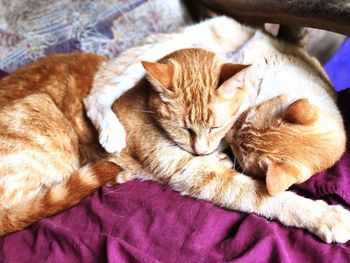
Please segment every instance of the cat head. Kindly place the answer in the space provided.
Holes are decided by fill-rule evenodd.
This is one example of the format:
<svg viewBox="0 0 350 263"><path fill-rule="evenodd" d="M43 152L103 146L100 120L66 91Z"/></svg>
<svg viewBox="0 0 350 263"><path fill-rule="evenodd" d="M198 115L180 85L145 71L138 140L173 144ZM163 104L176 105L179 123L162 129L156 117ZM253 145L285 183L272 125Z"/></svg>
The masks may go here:
<svg viewBox="0 0 350 263"><path fill-rule="evenodd" d="M270 194L274 195L287 189L293 184L303 182L310 178L314 173L322 171L330 167L340 157L337 152L335 141L337 136L326 131L324 126L318 124L320 117L319 111L317 107L309 103L308 99L299 99L291 103L286 96L280 96L262 103L249 109L243 113L225 137L230 145L244 172L251 175L255 175L261 177L266 176L266 183L267 189Z"/></svg>
<svg viewBox="0 0 350 263"><path fill-rule="evenodd" d="M212 153L217 147L221 140L237 118L240 107L247 97L247 92L244 86L244 80L246 65L223 63L212 53L201 49L184 49L172 53L156 63L142 62L154 92L150 95L149 107L155 114L157 121L170 138L181 148L195 155L203 155Z"/></svg>

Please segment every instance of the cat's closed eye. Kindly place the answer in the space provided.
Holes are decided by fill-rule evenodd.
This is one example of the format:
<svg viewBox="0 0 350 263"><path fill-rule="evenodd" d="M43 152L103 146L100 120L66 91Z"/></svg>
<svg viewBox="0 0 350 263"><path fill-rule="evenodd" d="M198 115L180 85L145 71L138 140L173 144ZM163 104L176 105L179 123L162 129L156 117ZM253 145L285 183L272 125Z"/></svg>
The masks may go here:
<svg viewBox="0 0 350 263"><path fill-rule="evenodd" d="M183 127L183 129L184 129L188 132L191 137L194 137L195 135L195 131L194 133L193 129L187 127Z"/></svg>
<svg viewBox="0 0 350 263"><path fill-rule="evenodd" d="M216 130L217 129L221 127L219 126L213 126L215 127L210 127L209 130L209 134Z"/></svg>
<svg viewBox="0 0 350 263"><path fill-rule="evenodd" d="M186 127L181 127L188 132L191 136L192 137L196 135L196 134L193 129ZM212 126L214 127L210 127L208 130L209 135L210 134L216 130L220 128L220 126Z"/></svg>

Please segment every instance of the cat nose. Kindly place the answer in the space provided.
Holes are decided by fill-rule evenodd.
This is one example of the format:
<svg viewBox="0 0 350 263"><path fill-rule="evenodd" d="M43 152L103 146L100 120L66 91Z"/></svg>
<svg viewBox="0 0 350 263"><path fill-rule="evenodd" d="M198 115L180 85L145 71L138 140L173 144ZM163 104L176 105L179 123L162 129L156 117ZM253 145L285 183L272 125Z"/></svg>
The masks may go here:
<svg viewBox="0 0 350 263"><path fill-rule="evenodd" d="M208 153L208 149L207 142L203 140L197 140L194 146L194 151L197 155L201 155L206 154Z"/></svg>

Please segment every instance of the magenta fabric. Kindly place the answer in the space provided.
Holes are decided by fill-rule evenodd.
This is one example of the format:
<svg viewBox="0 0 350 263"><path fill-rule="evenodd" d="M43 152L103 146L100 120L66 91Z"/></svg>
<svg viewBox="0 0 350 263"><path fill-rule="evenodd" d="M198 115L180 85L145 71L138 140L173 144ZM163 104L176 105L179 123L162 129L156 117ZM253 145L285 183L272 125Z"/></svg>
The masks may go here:
<svg viewBox="0 0 350 263"><path fill-rule="evenodd" d="M182 196L166 187L153 182L135 181L109 188L104 187L72 209L58 215L45 219L22 231L0 238L0 262L114 262L118 263L129 262L262 262L350 262L350 244L325 244L316 237L304 230L282 226L280 223L271 221L255 215L231 211L216 207L210 203ZM350 155L348 151L335 166L327 171L317 175L307 182L293 189L298 192L311 198L322 197L332 203L340 203L349 209L350 199ZM347 127L350 131L350 88L339 93L339 104L346 121Z"/></svg>

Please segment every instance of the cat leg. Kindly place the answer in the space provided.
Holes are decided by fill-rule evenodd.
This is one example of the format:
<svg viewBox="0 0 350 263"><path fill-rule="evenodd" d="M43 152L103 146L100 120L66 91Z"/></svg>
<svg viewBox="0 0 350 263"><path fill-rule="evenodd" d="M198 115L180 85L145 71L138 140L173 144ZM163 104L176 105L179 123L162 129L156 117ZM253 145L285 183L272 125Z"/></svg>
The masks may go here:
<svg viewBox="0 0 350 263"><path fill-rule="evenodd" d="M308 41L308 31L306 28L302 27L294 26L280 25L277 37L279 38L295 44L301 47L305 47L307 45Z"/></svg>
<svg viewBox="0 0 350 263"><path fill-rule="evenodd" d="M169 183L174 189L186 195L212 202L219 206L234 210L251 213L255 213L269 219L276 219L285 225L302 228L306 229L328 243L336 242L341 243L347 242L350 238L350 212L339 206L331 206L320 200L316 201L302 197L294 193L288 191L272 196L268 194L264 183L227 168L217 163L215 158L208 156L195 158L188 166L185 172L172 176Z"/></svg>

